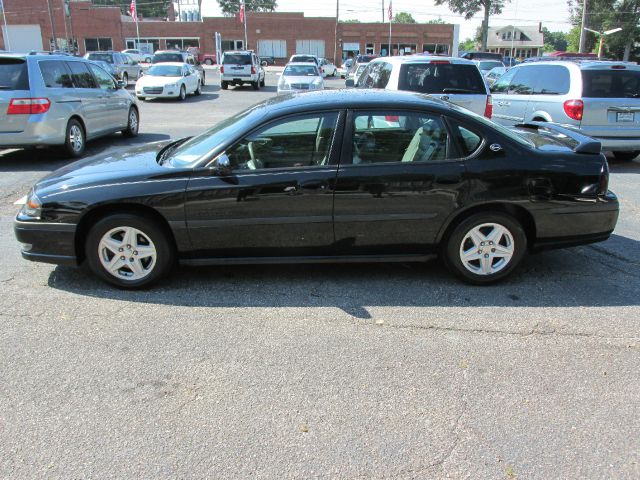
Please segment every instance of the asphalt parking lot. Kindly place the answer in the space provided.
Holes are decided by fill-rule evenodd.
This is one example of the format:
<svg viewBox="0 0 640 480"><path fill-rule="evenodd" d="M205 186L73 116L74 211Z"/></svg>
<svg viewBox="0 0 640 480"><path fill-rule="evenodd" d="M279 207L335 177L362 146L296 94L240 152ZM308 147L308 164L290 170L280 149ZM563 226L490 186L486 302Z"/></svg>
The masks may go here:
<svg viewBox="0 0 640 480"><path fill-rule="evenodd" d="M399 478L543 479L640 478L640 159L630 163L611 162L611 189L621 197L621 218L611 239L600 244L544 253L527 258L518 273L499 286L473 287L462 284L437 263L414 264L244 266L177 269L172 278L150 291L126 292L104 285L83 270L22 261L11 227L17 200L41 177L69 161L49 151L0 151L0 478ZM142 103L140 136L129 141L117 135L90 143L87 153L97 155L130 145L195 134L236 111L275 94L276 74L267 75L267 88L220 90L210 69L204 94L182 102L156 101ZM344 80L328 80L329 86L341 86Z"/></svg>

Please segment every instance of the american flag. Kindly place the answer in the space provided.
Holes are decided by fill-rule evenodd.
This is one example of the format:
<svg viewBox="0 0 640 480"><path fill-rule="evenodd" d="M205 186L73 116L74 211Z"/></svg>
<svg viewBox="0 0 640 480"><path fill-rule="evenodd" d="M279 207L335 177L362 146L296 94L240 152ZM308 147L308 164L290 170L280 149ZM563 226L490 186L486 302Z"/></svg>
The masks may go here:
<svg viewBox="0 0 640 480"><path fill-rule="evenodd" d="M390 0L388 10L388 20L391 22L393 18L392 7L392 0Z"/></svg>
<svg viewBox="0 0 640 480"><path fill-rule="evenodd" d="M244 23L245 9L245 5L244 0L241 1L241 2L239 14L239 19L241 23Z"/></svg>
<svg viewBox="0 0 640 480"><path fill-rule="evenodd" d="M130 14L136 23L138 21L137 16L136 0L131 0L130 9Z"/></svg>

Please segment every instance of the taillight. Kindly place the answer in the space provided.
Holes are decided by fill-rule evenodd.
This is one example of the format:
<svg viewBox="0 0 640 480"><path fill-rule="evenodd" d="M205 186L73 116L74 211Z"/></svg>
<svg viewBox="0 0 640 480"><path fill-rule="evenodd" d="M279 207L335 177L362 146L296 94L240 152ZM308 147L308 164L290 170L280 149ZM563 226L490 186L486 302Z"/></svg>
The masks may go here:
<svg viewBox="0 0 640 480"><path fill-rule="evenodd" d="M255 74L256 73L256 69L253 65L251 68L251 74Z"/></svg>
<svg viewBox="0 0 640 480"><path fill-rule="evenodd" d="M488 94L485 107L484 116L489 119L493 118L492 117L493 111L493 107L492 96Z"/></svg>
<svg viewBox="0 0 640 480"><path fill-rule="evenodd" d="M220 73L223 74L224 72L224 67L222 64L220 67Z"/></svg>
<svg viewBox="0 0 640 480"><path fill-rule="evenodd" d="M49 110L51 103L49 99L45 98L14 98L11 99L8 107L7 114L39 114L47 112Z"/></svg>
<svg viewBox="0 0 640 480"><path fill-rule="evenodd" d="M567 116L575 120L581 121L583 117L584 104L582 100L566 100L563 105L564 110Z"/></svg>
<svg viewBox="0 0 640 480"><path fill-rule="evenodd" d="M601 170L598 186L598 195L604 195L608 192L609 174L608 164L606 161Z"/></svg>
<svg viewBox="0 0 640 480"><path fill-rule="evenodd" d="M440 60L435 60L435 61L428 62L435 65L442 64L450 64L450 61Z"/></svg>

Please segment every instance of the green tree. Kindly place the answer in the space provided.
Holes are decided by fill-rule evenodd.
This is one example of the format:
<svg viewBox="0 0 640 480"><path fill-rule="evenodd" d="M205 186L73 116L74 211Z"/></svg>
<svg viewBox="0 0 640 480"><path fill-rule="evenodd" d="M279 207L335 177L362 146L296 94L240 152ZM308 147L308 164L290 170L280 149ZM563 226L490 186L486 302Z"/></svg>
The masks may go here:
<svg viewBox="0 0 640 480"><path fill-rule="evenodd" d="M459 51L461 52L468 51L472 51L476 49L476 44L475 40L471 39L467 39L465 40L459 44Z"/></svg>
<svg viewBox="0 0 640 480"><path fill-rule="evenodd" d="M544 37L544 48L545 52L563 51L567 50L568 43L567 36L564 32L553 32L549 31L545 26L542 30Z"/></svg>
<svg viewBox="0 0 640 480"><path fill-rule="evenodd" d="M245 0L245 12L274 12L277 7L277 0ZM238 14L240 9L241 0L217 0L222 12L226 16L233 16Z"/></svg>
<svg viewBox="0 0 640 480"><path fill-rule="evenodd" d="M428 21L424 23L428 24L446 24L446 22L439 17L436 19L428 20Z"/></svg>
<svg viewBox="0 0 640 480"><path fill-rule="evenodd" d="M482 35L481 48L483 51L487 49L487 44L489 21L490 15L496 15L501 14L505 4L511 0L435 0L435 5L442 5L446 3L453 12L464 15L465 19L471 19L474 15L483 10L484 14L484 18L482 24Z"/></svg>
<svg viewBox="0 0 640 480"><path fill-rule="evenodd" d="M154 17L167 18L168 8L172 0L160 0L153 2L148 2L140 1L136 6L138 15L144 18ZM115 6L120 7L122 13L129 16L131 0L92 0L92 4L103 6Z"/></svg>
<svg viewBox="0 0 640 480"><path fill-rule="evenodd" d="M396 23L414 24L417 23L410 13L404 12L399 12L395 14L393 21Z"/></svg>

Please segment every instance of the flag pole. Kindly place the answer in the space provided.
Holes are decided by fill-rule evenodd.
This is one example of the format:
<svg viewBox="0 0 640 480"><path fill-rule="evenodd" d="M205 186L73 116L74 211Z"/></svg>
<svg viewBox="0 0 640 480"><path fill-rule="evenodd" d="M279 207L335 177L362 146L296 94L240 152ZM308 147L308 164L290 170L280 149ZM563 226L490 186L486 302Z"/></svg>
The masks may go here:
<svg viewBox="0 0 640 480"><path fill-rule="evenodd" d="M243 14L244 34L245 46L245 50L249 49L248 43L247 32L247 16L248 12L246 10L245 6L245 2L246 1L242 0Z"/></svg>
<svg viewBox="0 0 640 480"><path fill-rule="evenodd" d="M4 28L4 36L5 50L7 51L11 51L10 41L9 36L9 31L8 29L6 15L4 7L3 0L0 0L0 10L2 10L2 12L5 30Z"/></svg>
<svg viewBox="0 0 640 480"><path fill-rule="evenodd" d="M393 51L391 42L392 38L392 20L393 16L392 9L392 0L390 0L389 5L388 13L389 25L389 56L393 56Z"/></svg>

